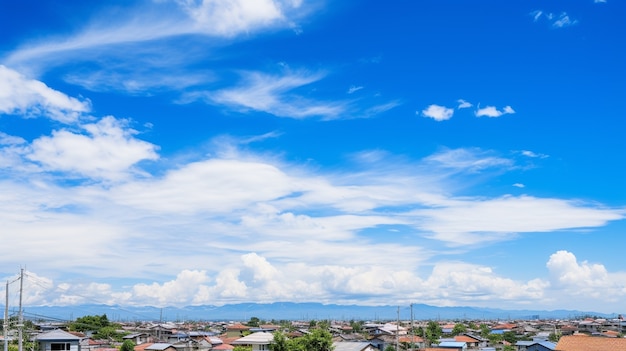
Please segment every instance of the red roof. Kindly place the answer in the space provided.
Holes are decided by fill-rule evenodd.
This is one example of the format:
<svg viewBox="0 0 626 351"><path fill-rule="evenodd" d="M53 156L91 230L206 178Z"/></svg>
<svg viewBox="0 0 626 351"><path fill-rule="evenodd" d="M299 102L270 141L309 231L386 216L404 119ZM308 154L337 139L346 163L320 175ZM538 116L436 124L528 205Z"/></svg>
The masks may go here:
<svg viewBox="0 0 626 351"><path fill-rule="evenodd" d="M560 351L611 351L626 350L626 338L589 337L584 337L574 335L576 336L563 336L560 338L555 350Z"/></svg>

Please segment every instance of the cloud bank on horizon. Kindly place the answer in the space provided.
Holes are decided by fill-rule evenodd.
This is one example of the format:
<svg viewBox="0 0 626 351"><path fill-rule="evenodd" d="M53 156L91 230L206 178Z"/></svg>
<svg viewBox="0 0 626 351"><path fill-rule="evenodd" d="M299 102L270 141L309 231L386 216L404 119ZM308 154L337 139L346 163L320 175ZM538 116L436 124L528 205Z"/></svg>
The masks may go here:
<svg viewBox="0 0 626 351"><path fill-rule="evenodd" d="M43 4L30 13L28 1L12 5L0 17L7 34L0 42L0 211L3 229L0 269L15 302L15 276L26 267L24 305L70 305L86 303L168 306L286 301L368 305L426 303L431 305L594 310L611 314L626 303L626 271L622 263L626 212L624 117L626 109L619 101L625 85L625 49L611 44L624 29L616 17L626 6L618 2L569 4L563 9L538 9L525 2L491 6L488 12L471 3L449 8L441 4L361 1L335 2L297 0L229 1L160 0L94 7L63 0L53 13ZM482 17L488 27L474 25Z"/></svg>

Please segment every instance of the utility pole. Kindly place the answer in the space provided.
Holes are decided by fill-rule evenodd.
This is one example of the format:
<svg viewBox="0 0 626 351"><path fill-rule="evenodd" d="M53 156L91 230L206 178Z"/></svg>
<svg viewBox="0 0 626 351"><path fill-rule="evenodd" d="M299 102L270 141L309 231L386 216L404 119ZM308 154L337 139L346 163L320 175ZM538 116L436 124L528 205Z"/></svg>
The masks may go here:
<svg viewBox="0 0 626 351"><path fill-rule="evenodd" d="M6 284L6 295L5 304L4 319L3 328L4 350L8 351L8 329L9 325L8 320L8 313L9 291L9 281L7 281Z"/></svg>
<svg viewBox="0 0 626 351"><path fill-rule="evenodd" d="M23 320L22 303L23 287L23 282L24 270L25 269L21 268L20 275L20 289L19 300L18 323L18 338L19 336L18 345L18 351L23 351L23 329L24 325Z"/></svg>
<svg viewBox="0 0 626 351"><path fill-rule="evenodd" d="M399 336L400 318L400 308L398 305L397 310L397 317L396 336L396 351L399 351Z"/></svg>
<svg viewBox="0 0 626 351"><path fill-rule="evenodd" d="M411 329L411 334L410 332L411 340L410 338L411 351L415 350L414 349L415 337L414 328L413 307L413 303L410 304L411 323L410 325Z"/></svg>

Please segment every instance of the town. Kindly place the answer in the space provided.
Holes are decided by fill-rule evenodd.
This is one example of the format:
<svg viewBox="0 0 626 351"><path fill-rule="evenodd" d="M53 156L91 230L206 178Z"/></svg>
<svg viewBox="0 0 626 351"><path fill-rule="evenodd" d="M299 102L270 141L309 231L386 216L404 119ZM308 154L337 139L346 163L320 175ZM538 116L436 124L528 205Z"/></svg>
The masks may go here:
<svg viewBox="0 0 626 351"><path fill-rule="evenodd" d="M443 321L423 320L358 321L324 320L293 321L287 320L264 320L258 317L252 317L246 321L181 321L177 322L151 321L111 321L106 314L98 316L84 316L71 321L20 320L22 316L5 319L3 325L3 351L245 351L466 351L626 351L626 322L622 315L609 319L590 316L569 320L517 320L505 321L451 320Z"/></svg>

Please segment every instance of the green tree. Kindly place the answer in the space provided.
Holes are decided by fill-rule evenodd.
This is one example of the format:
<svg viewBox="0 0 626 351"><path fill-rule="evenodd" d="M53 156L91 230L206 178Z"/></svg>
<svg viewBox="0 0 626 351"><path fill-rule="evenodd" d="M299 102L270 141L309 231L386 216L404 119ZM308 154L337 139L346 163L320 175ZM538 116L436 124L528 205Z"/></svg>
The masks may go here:
<svg viewBox="0 0 626 351"><path fill-rule="evenodd" d="M485 324L481 324L479 328L480 329L480 333L481 337L486 338L488 337L491 332L490 328Z"/></svg>
<svg viewBox="0 0 626 351"><path fill-rule="evenodd" d="M504 337L500 334L489 334L488 333L487 338L492 346L501 342L502 342L503 338Z"/></svg>
<svg viewBox="0 0 626 351"><path fill-rule="evenodd" d="M289 342L289 341L283 332L275 332L274 335L272 343L269 345L270 351L290 351Z"/></svg>
<svg viewBox="0 0 626 351"><path fill-rule="evenodd" d="M135 344L133 341L129 340L124 340L120 348L120 351L134 351Z"/></svg>
<svg viewBox="0 0 626 351"><path fill-rule="evenodd" d="M554 342L558 342L561 336L561 334L559 333L550 333L548 339L549 341Z"/></svg>
<svg viewBox="0 0 626 351"><path fill-rule="evenodd" d="M510 345L505 345L502 350L503 351L514 351L516 350L514 346Z"/></svg>
<svg viewBox="0 0 626 351"><path fill-rule="evenodd" d="M430 342L428 343L432 344L438 341L441 337L443 333L441 326L436 322L432 321L430 321L427 325L425 332L425 338Z"/></svg>
<svg viewBox="0 0 626 351"><path fill-rule="evenodd" d="M503 338L503 339L512 344L515 344L518 340L517 334L515 332L511 331L507 331L502 334Z"/></svg>
<svg viewBox="0 0 626 351"><path fill-rule="evenodd" d="M475 324L476 323L470 321L468 325L468 329L474 330L478 330L479 328L479 326Z"/></svg>
<svg viewBox="0 0 626 351"><path fill-rule="evenodd" d="M452 331L452 334L456 336L457 335L467 332L467 327L462 323L456 323Z"/></svg>
<svg viewBox="0 0 626 351"><path fill-rule="evenodd" d="M252 351L252 346L248 346L238 345L233 348L233 351Z"/></svg>
<svg viewBox="0 0 626 351"><path fill-rule="evenodd" d="M388 345L387 346L384 351L397 351L394 345L390 344Z"/></svg>
<svg viewBox="0 0 626 351"><path fill-rule="evenodd" d="M101 328L110 326L111 324L107 318L106 314L99 316L94 316L90 315L78 318L73 322L69 323L69 329L72 331L77 331L81 332L88 331L97 331Z"/></svg>
<svg viewBox="0 0 626 351"><path fill-rule="evenodd" d="M294 340L294 344L289 345L293 347L290 351L333 351L333 346L332 335L328 330L322 329L313 329L310 333Z"/></svg>
<svg viewBox="0 0 626 351"><path fill-rule="evenodd" d="M256 317L251 317L247 324L246 325L250 327L259 327L260 323L260 319Z"/></svg>

